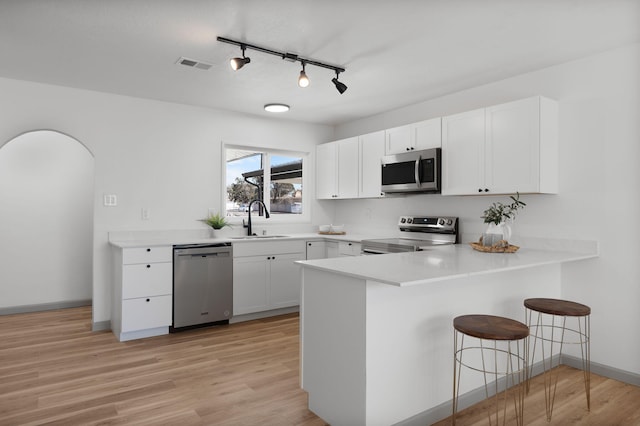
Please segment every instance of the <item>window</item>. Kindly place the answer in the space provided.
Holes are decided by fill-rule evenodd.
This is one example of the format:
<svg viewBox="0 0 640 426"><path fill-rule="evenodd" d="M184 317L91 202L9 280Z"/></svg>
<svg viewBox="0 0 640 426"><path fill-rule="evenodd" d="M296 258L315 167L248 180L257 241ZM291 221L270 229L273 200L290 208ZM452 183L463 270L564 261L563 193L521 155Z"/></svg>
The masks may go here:
<svg viewBox="0 0 640 426"><path fill-rule="evenodd" d="M260 200L264 202L273 219L285 217L289 219L296 217L308 217L303 194L303 169L307 154L283 151L226 146L224 150L226 179L224 192L226 196L226 215L234 217L244 217L248 216L249 204L254 200ZM264 209L260 203L252 203L252 217L264 216ZM265 174L265 169L271 172Z"/></svg>

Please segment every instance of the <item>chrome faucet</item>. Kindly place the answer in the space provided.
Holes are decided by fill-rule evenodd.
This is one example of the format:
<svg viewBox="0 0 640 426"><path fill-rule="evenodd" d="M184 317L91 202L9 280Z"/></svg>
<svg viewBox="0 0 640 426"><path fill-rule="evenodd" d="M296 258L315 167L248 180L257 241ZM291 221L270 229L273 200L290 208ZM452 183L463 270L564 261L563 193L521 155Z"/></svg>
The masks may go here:
<svg viewBox="0 0 640 426"><path fill-rule="evenodd" d="M267 220L270 216L270 215L263 201L257 199L251 201L248 206L248 221L246 225L243 218L243 227L248 228L247 235L250 236L254 235L252 231L251 212L252 205L257 202L257 203L261 204L264 208L265 213L265 217Z"/></svg>

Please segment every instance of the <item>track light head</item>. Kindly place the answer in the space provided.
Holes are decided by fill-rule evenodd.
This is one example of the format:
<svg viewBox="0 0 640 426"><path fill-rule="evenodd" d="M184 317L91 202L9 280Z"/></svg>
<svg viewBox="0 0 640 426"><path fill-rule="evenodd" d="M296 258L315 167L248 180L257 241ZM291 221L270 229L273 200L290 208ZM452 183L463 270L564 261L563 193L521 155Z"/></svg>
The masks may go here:
<svg viewBox="0 0 640 426"><path fill-rule="evenodd" d="M310 83L310 81L307 76L305 70L305 63L303 60L302 64L302 68L298 81L298 85L303 88L308 87Z"/></svg>
<svg viewBox="0 0 640 426"><path fill-rule="evenodd" d="M242 58L237 57L230 60L230 65L233 70L237 70L241 69L244 65L250 63L250 58L246 57L245 56L245 52L246 46L242 45L241 44L242 54Z"/></svg>
<svg viewBox="0 0 640 426"><path fill-rule="evenodd" d="M346 91L348 87L343 83L338 80L339 76L339 72L337 70L336 73L336 77L335 77L331 80L340 94L342 94Z"/></svg>

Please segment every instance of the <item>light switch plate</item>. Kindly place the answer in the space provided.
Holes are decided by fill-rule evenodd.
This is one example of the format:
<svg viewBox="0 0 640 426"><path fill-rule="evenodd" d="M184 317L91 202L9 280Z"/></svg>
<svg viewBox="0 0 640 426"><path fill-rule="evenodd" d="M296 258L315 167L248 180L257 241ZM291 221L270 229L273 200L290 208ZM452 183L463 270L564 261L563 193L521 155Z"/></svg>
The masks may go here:
<svg viewBox="0 0 640 426"><path fill-rule="evenodd" d="M117 206L117 195L115 194L104 194L103 201L104 206L108 207L112 207Z"/></svg>

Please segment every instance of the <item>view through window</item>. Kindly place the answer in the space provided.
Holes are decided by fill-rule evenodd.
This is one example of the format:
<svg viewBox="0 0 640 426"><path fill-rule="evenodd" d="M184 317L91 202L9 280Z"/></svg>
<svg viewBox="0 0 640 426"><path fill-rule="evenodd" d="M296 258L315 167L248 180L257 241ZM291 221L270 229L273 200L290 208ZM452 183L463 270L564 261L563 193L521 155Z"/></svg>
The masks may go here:
<svg viewBox="0 0 640 426"><path fill-rule="evenodd" d="M249 205L252 200L260 200L264 202L271 215L301 215L303 211L303 156L299 154L235 148L226 148L225 153L226 175L226 211L228 216L234 216L247 217ZM255 202L252 206L252 216L264 214L262 206ZM271 171L265 174L264 170Z"/></svg>

